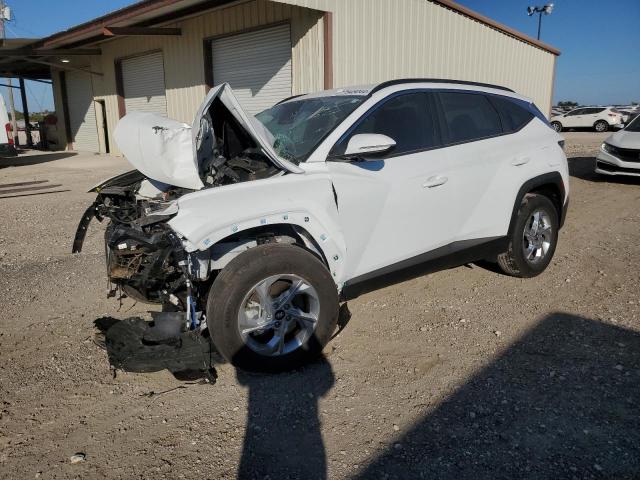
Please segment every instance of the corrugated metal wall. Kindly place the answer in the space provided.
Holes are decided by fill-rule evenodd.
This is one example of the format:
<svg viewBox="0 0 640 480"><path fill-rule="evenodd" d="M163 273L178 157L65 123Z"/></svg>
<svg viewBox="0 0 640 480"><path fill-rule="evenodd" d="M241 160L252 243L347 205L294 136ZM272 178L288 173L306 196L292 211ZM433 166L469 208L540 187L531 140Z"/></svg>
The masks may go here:
<svg viewBox="0 0 640 480"><path fill-rule="evenodd" d="M157 37L126 37L99 44L103 54L92 62L92 69L105 73L94 84L97 99L105 99L109 134L111 135L119 118L118 113L114 63L116 59L161 49L164 56L167 109L167 116L190 124L206 93L204 66L204 39L285 21L291 22L293 82L293 95L323 89L323 34L322 13L298 7L262 0L252 0L228 7L216 9L204 14L166 25L182 28L182 35L178 37L165 36ZM111 153L119 153L116 143L110 138Z"/></svg>
<svg viewBox="0 0 640 480"><path fill-rule="evenodd" d="M500 84L532 98L542 111L549 112L552 93L555 55L504 33L460 13L427 0L275 0L283 3L333 11L334 35L334 86L365 84L402 77L421 77L448 78Z"/></svg>

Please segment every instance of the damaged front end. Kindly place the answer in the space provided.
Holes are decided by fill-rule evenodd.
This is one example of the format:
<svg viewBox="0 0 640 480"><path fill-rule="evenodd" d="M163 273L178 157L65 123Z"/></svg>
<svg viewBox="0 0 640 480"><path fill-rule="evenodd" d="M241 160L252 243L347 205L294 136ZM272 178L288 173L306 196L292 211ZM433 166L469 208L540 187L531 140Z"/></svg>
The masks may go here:
<svg viewBox="0 0 640 480"><path fill-rule="evenodd" d="M183 312L181 317L193 330L202 318L208 289L213 279L208 252L187 252L184 245L189 243L170 228L168 221L178 213L180 198L200 190L267 178L289 172L298 172L298 166L279 158L271 148L272 141L256 122L243 112L228 85L223 85L210 93L200 109L192 127L169 119L151 114L134 112L122 118L115 132L115 139L128 161L137 169L112 178L91 189L97 196L80 221L73 244L73 253L81 252L90 221L108 221L105 233L105 243L109 296L129 297L143 302L162 304L170 311Z"/></svg>
<svg viewBox="0 0 640 480"><path fill-rule="evenodd" d="M127 296L143 302L171 304L186 312L189 294L189 260L181 240L166 223L177 211L176 199L190 191L178 188L171 188L160 191L138 171L132 171L109 180L91 190L97 193L96 199L83 216L77 231L73 246L73 253L80 252L85 239L87 228L92 219L109 222L105 231L105 249L109 286L109 296ZM151 198L140 193L150 194L155 191L156 195Z"/></svg>

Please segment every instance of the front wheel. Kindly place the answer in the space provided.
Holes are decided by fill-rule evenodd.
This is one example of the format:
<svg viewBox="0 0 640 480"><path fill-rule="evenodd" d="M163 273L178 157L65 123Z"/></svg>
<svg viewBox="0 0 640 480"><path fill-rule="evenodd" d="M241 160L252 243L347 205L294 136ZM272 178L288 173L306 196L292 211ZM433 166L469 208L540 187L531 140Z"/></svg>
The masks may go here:
<svg viewBox="0 0 640 480"><path fill-rule="evenodd" d="M335 331L338 315L339 300L337 288L327 267L314 255L299 247L290 245L268 244L248 250L231 261L219 274L211 287L207 304L207 321L214 346L226 359L239 368L252 371L283 371L293 369L319 355Z"/></svg>
<svg viewBox="0 0 640 480"><path fill-rule="evenodd" d="M557 132L561 132L563 128L561 123L557 121L551 122L551 124L553 129Z"/></svg>
<svg viewBox="0 0 640 480"><path fill-rule="evenodd" d="M537 276L547 268L554 254L557 245L558 235L558 214L555 207L548 197L536 194L527 194L521 203L513 229L510 233L508 250L498 256L498 263L503 272L509 275L524 278Z"/></svg>
<svg viewBox="0 0 640 480"><path fill-rule="evenodd" d="M594 129L598 132L605 132L609 129L609 125L606 121L600 120L601 121L597 121L594 125Z"/></svg>

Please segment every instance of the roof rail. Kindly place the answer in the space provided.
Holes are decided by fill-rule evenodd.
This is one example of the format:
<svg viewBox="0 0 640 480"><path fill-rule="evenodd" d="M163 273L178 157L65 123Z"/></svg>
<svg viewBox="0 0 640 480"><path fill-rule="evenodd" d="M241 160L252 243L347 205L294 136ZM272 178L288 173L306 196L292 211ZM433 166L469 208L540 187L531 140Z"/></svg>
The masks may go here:
<svg viewBox="0 0 640 480"><path fill-rule="evenodd" d="M445 79L423 78L413 78L409 79L400 79L392 80L381 83L372 89L369 94L370 96L383 89L391 86L409 83L447 83L461 85L477 86L482 87L498 89L515 93L513 90L506 87L491 84L469 81Z"/></svg>

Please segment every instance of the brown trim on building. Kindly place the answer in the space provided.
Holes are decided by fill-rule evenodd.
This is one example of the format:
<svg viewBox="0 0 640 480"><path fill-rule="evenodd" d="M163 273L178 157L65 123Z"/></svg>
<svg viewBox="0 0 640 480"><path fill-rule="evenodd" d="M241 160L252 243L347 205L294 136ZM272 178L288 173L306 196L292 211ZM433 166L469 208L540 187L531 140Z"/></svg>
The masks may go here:
<svg viewBox="0 0 640 480"><path fill-rule="evenodd" d="M324 89L328 90L333 88L333 79L334 75L333 68L333 12L325 12L323 17L324 37Z"/></svg>
<svg viewBox="0 0 640 480"><path fill-rule="evenodd" d="M73 150L73 138L71 132L70 120L68 102L68 98L66 80L66 75L64 71L58 72L60 84L62 106L64 119L64 125L67 145L67 149Z"/></svg>
<svg viewBox="0 0 640 480"><path fill-rule="evenodd" d="M109 38L102 34L102 27L114 26L118 23L131 21L131 24L126 26L144 27L171 21L177 21L181 18L228 4L238 0L207 0L179 9L179 5L184 0L145 0L115 11L71 28L65 31L56 33L38 42L38 45L51 46L62 44L72 47L96 42ZM176 5L171 11L161 14L156 17L143 20L139 22L134 22L137 16L146 14L172 5ZM90 37L76 40L80 36L91 35Z"/></svg>
<svg viewBox="0 0 640 480"><path fill-rule="evenodd" d="M116 59L114 63L115 76L116 92L117 96L118 112L119 118L122 118L126 113L126 109L124 97L123 77L122 72L122 59Z"/></svg>
<svg viewBox="0 0 640 480"><path fill-rule="evenodd" d="M561 54L560 50L511 28L463 6L451 0L429 0L444 7L458 12L462 14L487 25L509 35L521 40L529 44L547 51L557 56Z"/></svg>
<svg viewBox="0 0 640 480"><path fill-rule="evenodd" d="M110 26L108 27L103 27L102 32L106 37L123 36L180 36L182 33L181 28L172 28L162 27L158 28L150 27L116 27Z"/></svg>
<svg viewBox="0 0 640 480"><path fill-rule="evenodd" d="M213 57L212 40L206 38L203 42L203 52L205 88L207 93L214 87L213 68Z"/></svg>

